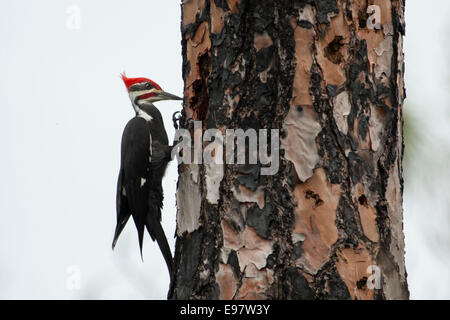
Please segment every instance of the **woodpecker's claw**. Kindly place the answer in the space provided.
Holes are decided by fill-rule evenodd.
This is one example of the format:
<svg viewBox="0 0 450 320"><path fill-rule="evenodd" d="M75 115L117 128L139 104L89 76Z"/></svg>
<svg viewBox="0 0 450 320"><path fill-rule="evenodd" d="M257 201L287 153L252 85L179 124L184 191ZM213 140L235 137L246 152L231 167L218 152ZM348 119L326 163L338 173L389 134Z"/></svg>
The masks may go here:
<svg viewBox="0 0 450 320"><path fill-rule="evenodd" d="M175 129L179 129L180 127L185 128L189 130L192 130L194 127L194 119L190 118L186 118L184 111L185 110L181 111L177 111L172 115L172 119L173 123Z"/></svg>
<svg viewBox="0 0 450 320"><path fill-rule="evenodd" d="M194 127L194 119L190 118L189 118L185 120L186 126L188 130L192 130Z"/></svg>
<svg viewBox="0 0 450 320"><path fill-rule="evenodd" d="M177 111L172 115L172 119L173 123L175 129L179 129L179 123L182 117L182 116L180 111ZM178 114L180 114L180 116L175 116Z"/></svg>

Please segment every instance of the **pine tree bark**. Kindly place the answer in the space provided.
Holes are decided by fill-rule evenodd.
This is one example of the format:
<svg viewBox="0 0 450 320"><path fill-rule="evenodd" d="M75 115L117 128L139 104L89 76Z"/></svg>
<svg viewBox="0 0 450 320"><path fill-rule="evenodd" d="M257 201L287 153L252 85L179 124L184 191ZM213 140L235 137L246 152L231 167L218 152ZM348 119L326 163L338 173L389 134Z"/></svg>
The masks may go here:
<svg viewBox="0 0 450 320"><path fill-rule="evenodd" d="M184 107L186 117L202 121L203 129L217 128L223 132L229 128L279 128L281 133L280 167L276 175L260 175L261 165L214 165L180 164L177 194L176 274L170 299L405 299L409 297L404 259L404 237L402 227L402 159L403 155L402 106L404 98L402 38L404 34L404 0L184 0L182 6L183 77L185 82ZM369 29L370 4L380 7L380 25Z"/></svg>

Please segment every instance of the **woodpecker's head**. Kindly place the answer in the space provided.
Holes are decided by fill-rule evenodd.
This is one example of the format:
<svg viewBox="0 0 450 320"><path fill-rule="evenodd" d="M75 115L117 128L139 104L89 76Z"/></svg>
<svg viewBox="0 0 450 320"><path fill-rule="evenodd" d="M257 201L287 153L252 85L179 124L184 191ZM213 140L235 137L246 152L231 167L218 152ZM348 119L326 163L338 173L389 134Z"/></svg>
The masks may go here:
<svg viewBox="0 0 450 320"><path fill-rule="evenodd" d="M129 94L130 99L134 106L138 106L144 103L152 103L157 101L168 100L182 100L182 98L164 91L161 88L158 84L147 78L139 77L141 78L127 78L124 72L121 76L123 80Z"/></svg>

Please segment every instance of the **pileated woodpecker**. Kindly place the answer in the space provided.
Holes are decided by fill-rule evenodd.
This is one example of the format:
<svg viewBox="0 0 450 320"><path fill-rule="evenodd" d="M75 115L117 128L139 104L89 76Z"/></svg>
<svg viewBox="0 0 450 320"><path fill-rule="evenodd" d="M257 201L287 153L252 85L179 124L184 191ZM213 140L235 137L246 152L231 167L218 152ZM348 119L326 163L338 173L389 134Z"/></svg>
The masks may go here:
<svg viewBox="0 0 450 320"><path fill-rule="evenodd" d="M163 204L163 198L162 179L167 165L171 158L171 153L173 146L169 146L168 139L160 111L152 103L163 100L183 100L180 97L164 92L158 84L147 78L128 78L123 72L122 77L128 92L131 102L136 114L127 124L123 133L121 147L121 166L118 178L116 202L117 212L117 224L112 245L113 250L119 237L131 214L137 229L141 256L145 226L153 241L157 241L166 262L171 278L173 273L172 266L172 255L165 234L161 225L161 211Z"/></svg>

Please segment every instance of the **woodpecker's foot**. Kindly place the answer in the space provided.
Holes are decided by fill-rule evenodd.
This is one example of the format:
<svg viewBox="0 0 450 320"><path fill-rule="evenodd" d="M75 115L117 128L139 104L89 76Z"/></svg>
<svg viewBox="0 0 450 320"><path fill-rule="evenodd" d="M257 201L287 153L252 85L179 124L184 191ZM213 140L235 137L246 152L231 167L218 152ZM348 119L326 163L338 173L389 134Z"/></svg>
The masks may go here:
<svg viewBox="0 0 450 320"><path fill-rule="evenodd" d="M182 118L182 113L180 111L176 111L172 116L172 118L173 124L175 129L179 129L179 125L180 121ZM179 116L176 115L179 114Z"/></svg>
<svg viewBox="0 0 450 320"><path fill-rule="evenodd" d="M188 130L190 130L194 129L194 119L190 118L189 118L185 120L185 123Z"/></svg>

